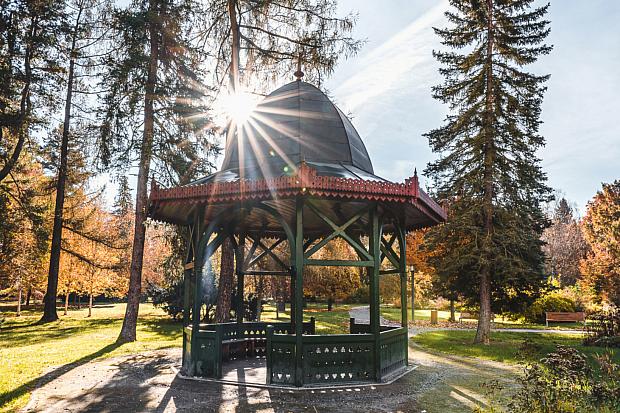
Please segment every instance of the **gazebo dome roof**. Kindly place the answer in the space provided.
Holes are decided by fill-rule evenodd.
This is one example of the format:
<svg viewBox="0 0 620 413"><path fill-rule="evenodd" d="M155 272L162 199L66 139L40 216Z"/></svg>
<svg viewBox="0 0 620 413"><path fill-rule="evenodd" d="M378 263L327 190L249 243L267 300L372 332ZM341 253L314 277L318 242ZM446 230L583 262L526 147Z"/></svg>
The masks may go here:
<svg viewBox="0 0 620 413"><path fill-rule="evenodd" d="M298 80L285 85L268 95L253 111L251 118L236 128L236 133L228 138L223 165L219 171L183 186L160 188L153 181L149 201L149 216L160 221L186 225L196 218L195 213L206 205L204 220L209 223L221 214L232 214L239 208L247 208L243 221L244 232L282 238L284 233L282 222L293 223L296 218L296 202L303 197L313 197L331 222L337 222L340 218L354 215L375 202L392 212L392 221L385 223L384 231L389 232L399 225L407 230L421 228L445 221L446 212L420 188L417 174L400 182L390 182L375 175L368 153L359 135L349 120L324 93L311 84ZM333 229L331 225L318 216L307 215L304 219L305 234L319 236ZM349 228L352 232L361 231L368 223L363 218L361 228Z"/></svg>
<svg viewBox="0 0 620 413"><path fill-rule="evenodd" d="M255 180L293 174L303 161L315 169L319 175L382 181L384 179L375 176L370 158L363 142L350 120L327 96L314 85L298 80L287 84L275 90L256 106L249 120L237 128L237 132L227 143L223 164L219 172L191 183L200 184L211 182L228 182L240 179Z"/></svg>

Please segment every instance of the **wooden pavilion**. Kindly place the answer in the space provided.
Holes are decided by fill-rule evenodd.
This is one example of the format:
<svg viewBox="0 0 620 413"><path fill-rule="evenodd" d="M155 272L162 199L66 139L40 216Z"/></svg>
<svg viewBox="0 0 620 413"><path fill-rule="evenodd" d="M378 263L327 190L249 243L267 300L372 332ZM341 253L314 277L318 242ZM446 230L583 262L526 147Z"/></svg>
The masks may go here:
<svg viewBox="0 0 620 413"><path fill-rule="evenodd" d="M184 186L163 189L154 184L150 192L149 214L154 220L188 226L191 231L184 282L185 301L184 318L183 371L185 375L220 378L222 374L222 365L227 358L261 355L266 356L267 384L298 386L324 385L384 381L404 370L408 362L405 234L409 231L437 224L447 219L444 210L421 189L416 175L398 184L376 176L364 144L348 118L316 87L299 79L276 90L263 100L227 144L224 162L220 171ZM277 275L291 278L291 323L246 322L243 317L243 300L237 300L236 322L203 324L200 317L203 304L205 274L213 271L209 260L228 237L235 248L236 290L243 293L245 276ZM351 323L350 334L315 335L313 320L304 322L302 301L304 270L306 266L342 266L366 268L369 282L370 324ZM400 274L402 327L380 326L379 279L386 274ZM356 252L357 260L317 259L312 256L335 238L341 238ZM255 267L267 255L278 266L268 271ZM273 251L286 245L288 260Z"/></svg>

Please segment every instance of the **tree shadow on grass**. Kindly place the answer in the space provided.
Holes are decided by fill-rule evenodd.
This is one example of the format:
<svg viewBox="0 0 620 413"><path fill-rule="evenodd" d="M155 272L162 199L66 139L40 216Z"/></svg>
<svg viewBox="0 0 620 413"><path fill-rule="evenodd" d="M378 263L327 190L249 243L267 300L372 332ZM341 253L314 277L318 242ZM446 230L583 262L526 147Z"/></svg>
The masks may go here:
<svg viewBox="0 0 620 413"><path fill-rule="evenodd" d="M110 352L121 346L123 344L115 342L106 346L95 352L85 356L71 363L58 367L38 378L31 380L12 390L4 394L0 395L0 408L4 407L6 404L32 390L36 387L40 387L47 384L73 369L89 362L92 360Z"/></svg>
<svg viewBox="0 0 620 413"><path fill-rule="evenodd" d="M142 330L154 333L160 336L170 339L177 339L181 337L183 332L183 326L181 322L170 319L152 318L144 317L139 320L139 326Z"/></svg>
<svg viewBox="0 0 620 413"><path fill-rule="evenodd" d="M11 348L27 346L37 344L41 342L66 338L73 336L81 332L86 332L120 323L119 319L87 319L76 322L70 321L63 325L63 322L46 324L33 323L22 325L3 327L0 330L0 340L5 348Z"/></svg>

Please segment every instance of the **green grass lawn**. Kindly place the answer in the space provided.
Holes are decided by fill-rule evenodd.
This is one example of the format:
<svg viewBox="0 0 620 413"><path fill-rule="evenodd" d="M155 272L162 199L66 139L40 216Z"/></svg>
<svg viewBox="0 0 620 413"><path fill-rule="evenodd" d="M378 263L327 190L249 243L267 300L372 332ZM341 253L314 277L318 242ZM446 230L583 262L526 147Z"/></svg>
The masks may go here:
<svg viewBox="0 0 620 413"><path fill-rule="evenodd" d="M334 305L332 311L327 311L327 304L319 303L309 303L304 310L304 321L309 321L311 317L315 317L316 334L348 334L349 330L349 310L352 306L343 304ZM290 320L290 308L287 304L287 312L280 312L280 318L276 319L275 307L271 303L264 306L260 321L266 321L281 322Z"/></svg>
<svg viewBox="0 0 620 413"><path fill-rule="evenodd" d="M620 363L620 352L616 350L608 350L596 347L583 346L581 337L579 336L557 333L534 333L492 332L490 345L472 344L476 332L472 330L442 330L422 333L410 339L415 343L427 348L451 354L474 357L509 363L523 363L537 361L555 349L558 344L573 347L586 354L593 360L593 356L602 354L607 351L611 352L613 359ZM526 338L530 344L524 345Z"/></svg>
<svg viewBox="0 0 620 413"><path fill-rule="evenodd" d="M139 322L136 342L120 345L115 342L121 327L125 304L104 304L94 307L92 318L87 318L87 309L77 310L70 310L68 316L61 316L63 310L59 308L60 321L44 325L35 325L41 315L40 311L23 311L21 317L14 317L14 306L4 306L0 305L0 319L6 318L0 329L0 412L16 411L27 403L30 392L40 380L47 382L59 376L62 372L95 359L140 352L148 350L182 346L182 332L180 323L174 323L163 311L156 309L150 304L141 304Z"/></svg>

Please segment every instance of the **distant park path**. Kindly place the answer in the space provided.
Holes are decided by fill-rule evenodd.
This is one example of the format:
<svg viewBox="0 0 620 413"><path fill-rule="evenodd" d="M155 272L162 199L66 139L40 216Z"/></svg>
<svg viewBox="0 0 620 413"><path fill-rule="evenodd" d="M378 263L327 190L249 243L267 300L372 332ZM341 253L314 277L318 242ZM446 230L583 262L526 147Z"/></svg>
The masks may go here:
<svg viewBox="0 0 620 413"><path fill-rule="evenodd" d="M493 329L493 331L525 333L545 333L568 334L584 334L584 331L580 330L537 329L516 328L502 328L498 329ZM369 306L358 306L350 309L349 314L351 318L355 318L356 322L364 324L369 324ZM430 331L453 330L462 330L462 328L450 327L438 327L417 326L409 328L409 336L413 336L425 332ZM383 317L380 317L381 325L400 326L400 323L389 320Z"/></svg>

